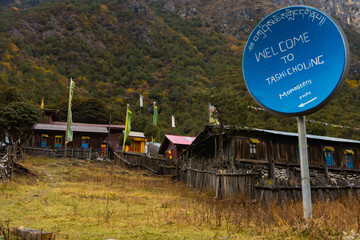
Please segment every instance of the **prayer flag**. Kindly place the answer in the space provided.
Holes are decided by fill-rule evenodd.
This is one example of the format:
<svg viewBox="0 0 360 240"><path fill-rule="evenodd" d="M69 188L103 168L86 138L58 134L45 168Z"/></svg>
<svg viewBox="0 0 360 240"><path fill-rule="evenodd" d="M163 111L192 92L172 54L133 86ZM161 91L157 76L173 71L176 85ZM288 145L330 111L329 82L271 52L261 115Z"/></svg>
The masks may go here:
<svg viewBox="0 0 360 240"><path fill-rule="evenodd" d="M143 107L143 97L140 93L139 99L140 97L140 107Z"/></svg>
<svg viewBox="0 0 360 240"><path fill-rule="evenodd" d="M175 128L175 118L173 114L172 117L172 127Z"/></svg>
<svg viewBox="0 0 360 240"><path fill-rule="evenodd" d="M156 126L157 122L157 113L158 115L157 110L156 102L154 102L154 106L153 121L153 125Z"/></svg>
<svg viewBox="0 0 360 240"><path fill-rule="evenodd" d="M218 120L215 118L214 117L214 112L216 111L216 107L214 106L210 103L209 104L209 123L212 123L219 124Z"/></svg>
<svg viewBox="0 0 360 240"><path fill-rule="evenodd" d="M125 149L125 144L126 140L129 135L131 127L131 119L132 113L129 109L129 105L127 105L126 119L124 135L123 142L122 150L124 151Z"/></svg>
<svg viewBox="0 0 360 240"><path fill-rule="evenodd" d="M74 141L73 140L73 132L71 128L72 124L72 113L71 109L72 105L72 101L75 85L71 78L70 85L69 96L68 113L67 125L67 129L66 140L65 138L66 143Z"/></svg>

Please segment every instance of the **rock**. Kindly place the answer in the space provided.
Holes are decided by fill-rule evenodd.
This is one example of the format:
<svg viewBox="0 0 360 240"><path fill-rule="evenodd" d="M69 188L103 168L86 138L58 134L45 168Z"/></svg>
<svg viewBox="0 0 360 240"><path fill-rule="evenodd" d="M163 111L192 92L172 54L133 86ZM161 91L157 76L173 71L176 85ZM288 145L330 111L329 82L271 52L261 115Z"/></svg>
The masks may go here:
<svg viewBox="0 0 360 240"><path fill-rule="evenodd" d="M17 29L13 27L11 28L11 32L14 38L21 39L21 41L24 37L22 33Z"/></svg>
<svg viewBox="0 0 360 240"><path fill-rule="evenodd" d="M46 232L29 228L25 228L22 226L18 227L15 227L12 229L14 234L21 237L25 240L51 240L55 239L54 233L50 232Z"/></svg>
<svg viewBox="0 0 360 240"><path fill-rule="evenodd" d="M183 18L190 19L196 17L200 18L204 23L209 24L210 28L215 29L226 34L232 35L236 38L246 40L253 29L254 25L253 21L257 21L274 11L280 8L295 5L306 5L314 7L326 12L337 19L343 26L350 26L358 32L360 32L360 20L359 15L360 1L348 0L273 0L251 1L251 7L248 0L224 0L220 1L190 0L164 0L162 8L166 12L173 12ZM148 4L153 1L147 0Z"/></svg>
<svg viewBox="0 0 360 240"><path fill-rule="evenodd" d="M141 12L145 12L146 10L146 8L140 3L138 2L140 1L134 0L129 3L129 7L136 13Z"/></svg>

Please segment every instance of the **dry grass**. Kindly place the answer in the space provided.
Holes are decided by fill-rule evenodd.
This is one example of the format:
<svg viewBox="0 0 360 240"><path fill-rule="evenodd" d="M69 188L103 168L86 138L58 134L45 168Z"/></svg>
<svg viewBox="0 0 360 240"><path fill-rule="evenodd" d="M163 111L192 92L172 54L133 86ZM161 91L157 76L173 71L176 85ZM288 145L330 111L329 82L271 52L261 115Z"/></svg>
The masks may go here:
<svg viewBox="0 0 360 240"><path fill-rule="evenodd" d="M37 173L39 177L17 177L14 182L0 183L0 224L10 220L10 226L22 226L56 233L56 239L144 239L341 239L349 236L342 232L351 233L355 238L359 229L360 204L357 198L343 199L335 202L313 203L314 219L304 228L302 203L273 204L266 206L261 206L240 195L226 200L214 200L211 193L198 193L180 183L174 183L168 178L154 176L146 171L128 171L117 166L91 162L40 158L29 158L21 163Z"/></svg>

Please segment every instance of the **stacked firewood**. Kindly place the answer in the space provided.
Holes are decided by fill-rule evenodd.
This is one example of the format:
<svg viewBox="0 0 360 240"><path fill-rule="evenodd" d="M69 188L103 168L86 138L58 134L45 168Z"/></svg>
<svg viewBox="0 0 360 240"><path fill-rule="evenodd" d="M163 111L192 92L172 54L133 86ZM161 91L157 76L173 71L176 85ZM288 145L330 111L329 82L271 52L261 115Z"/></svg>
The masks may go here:
<svg viewBox="0 0 360 240"><path fill-rule="evenodd" d="M13 147L8 145L6 153L0 160L0 181L5 181L14 179L13 178L14 173L15 173L23 175L32 175L34 176L35 174L31 172L31 171L20 164L16 162L23 157L23 154L20 148Z"/></svg>

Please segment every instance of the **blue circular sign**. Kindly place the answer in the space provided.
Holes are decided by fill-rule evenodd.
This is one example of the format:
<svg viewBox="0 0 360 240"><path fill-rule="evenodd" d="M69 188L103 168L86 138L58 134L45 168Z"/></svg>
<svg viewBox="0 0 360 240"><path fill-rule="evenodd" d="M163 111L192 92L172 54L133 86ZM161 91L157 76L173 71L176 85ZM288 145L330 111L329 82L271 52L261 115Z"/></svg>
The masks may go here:
<svg viewBox="0 0 360 240"><path fill-rule="evenodd" d="M341 86L347 73L349 64L349 53L347 40L341 29L329 16L314 8L305 6L293 6L278 10L269 15L260 22L250 35L245 48L243 58L243 72L246 85L253 98L264 108L274 113L289 116L299 116L312 113L325 106Z"/></svg>

